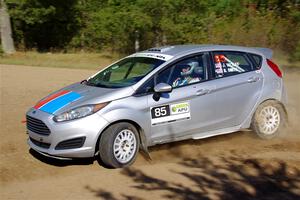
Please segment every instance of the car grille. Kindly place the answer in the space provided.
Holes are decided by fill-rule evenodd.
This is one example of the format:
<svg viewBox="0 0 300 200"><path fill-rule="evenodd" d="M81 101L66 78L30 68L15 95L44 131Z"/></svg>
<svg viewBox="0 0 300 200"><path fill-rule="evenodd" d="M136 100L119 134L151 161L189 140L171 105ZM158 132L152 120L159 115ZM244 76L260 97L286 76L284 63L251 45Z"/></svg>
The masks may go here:
<svg viewBox="0 0 300 200"><path fill-rule="evenodd" d="M42 142L35 140L34 139L30 137L30 141L37 146L41 147L42 148L49 149L51 144Z"/></svg>
<svg viewBox="0 0 300 200"><path fill-rule="evenodd" d="M63 141L58 144L55 148L57 150L69 149L78 148L82 147L85 141L86 137L78 137L80 138L76 138Z"/></svg>
<svg viewBox="0 0 300 200"><path fill-rule="evenodd" d="M50 130L49 129L41 120L31 117L27 115L26 117L27 123L27 129L37 134L44 135L48 135L50 134Z"/></svg>

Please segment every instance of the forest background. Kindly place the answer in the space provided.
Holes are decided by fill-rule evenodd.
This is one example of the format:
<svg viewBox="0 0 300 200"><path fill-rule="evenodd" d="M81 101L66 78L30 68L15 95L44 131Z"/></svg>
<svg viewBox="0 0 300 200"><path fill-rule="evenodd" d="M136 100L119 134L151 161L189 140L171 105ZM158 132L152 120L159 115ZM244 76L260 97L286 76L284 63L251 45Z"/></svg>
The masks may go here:
<svg viewBox="0 0 300 200"><path fill-rule="evenodd" d="M89 52L93 53L106 52L121 55L125 55L155 46L182 44L225 44L268 47L289 56L290 61L300 60L300 0L171 0L62 0L4 0L11 20L13 40L17 51L57 52L64 53Z"/></svg>

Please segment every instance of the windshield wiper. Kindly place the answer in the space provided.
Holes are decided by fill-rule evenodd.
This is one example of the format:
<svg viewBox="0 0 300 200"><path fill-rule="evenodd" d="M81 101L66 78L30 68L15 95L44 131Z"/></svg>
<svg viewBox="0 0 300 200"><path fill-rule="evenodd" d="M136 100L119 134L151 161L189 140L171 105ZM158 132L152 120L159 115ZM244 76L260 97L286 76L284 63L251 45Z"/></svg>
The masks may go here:
<svg viewBox="0 0 300 200"><path fill-rule="evenodd" d="M102 83L95 83L91 81L82 81L81 84L84 84L89 86L98 87L109 88L111 87L107 85Z"/></svg>
<svg viewBox="0 0 300 200"><path fill-rule="evenodd" d="M99 83L95 84L96 87L100 87L109 88L109 86L101 83Z"/></svg>
<svg viewBox="0 0 300 200"><path fill-rule="evenodd" d="M120 88L121 86L108 85L106 84L101 83L97 83L86 81L85 83L81 83L89 86L97 87L110 88Z"/></svg>
<svg viewBox="0 0 300 200"><path fill-rule="evenodd" d="M86 85L91 86L97 86L95 83L87 81L88 82L83 83Z"/></svg>

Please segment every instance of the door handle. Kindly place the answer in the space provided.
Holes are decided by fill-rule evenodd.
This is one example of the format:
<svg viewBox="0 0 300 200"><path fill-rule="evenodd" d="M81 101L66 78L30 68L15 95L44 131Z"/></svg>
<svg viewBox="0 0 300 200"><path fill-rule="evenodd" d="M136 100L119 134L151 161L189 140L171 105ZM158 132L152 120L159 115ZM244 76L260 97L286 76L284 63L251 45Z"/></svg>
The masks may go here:
<svg viewBox="0 0 300 200"><path fill-rule="evenodd" d="M209 93L211 90L207 89L201 89L197 91L196 94L198 96L204 95Z"/></svg>
<svg viewBox="0 0 300 200"><path fill-rule="evenodd" d="M251 83L259 81L261 79L258 77L251 77L246 81L249 83Z"/></svg>

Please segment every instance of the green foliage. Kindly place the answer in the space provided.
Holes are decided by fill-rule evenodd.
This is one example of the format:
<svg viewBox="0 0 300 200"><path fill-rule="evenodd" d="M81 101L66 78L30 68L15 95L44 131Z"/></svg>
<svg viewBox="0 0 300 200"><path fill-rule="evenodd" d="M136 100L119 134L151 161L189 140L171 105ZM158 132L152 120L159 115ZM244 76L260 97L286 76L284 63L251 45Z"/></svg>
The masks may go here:
<svg viewBox="0 0 300 200"><path fill-rule="evenodd" d="M0 45L0 57L2 57L4 53L1 43Z"/></svg>
<svg viewBox="0 0 300 200"><path fill-rule="evenodd" d="M275 48L291 53L299 46L300 31L300 6L298 0L243 0L239 1L233 0L101 0L11 0L7 0L12 19L14 36L18 47L31 48L36 48L40 50L47 50L56 49L60 50L83 49L96 51L106 49L117 52L127 54L135 51L134 47L135 41L139 41L141 50L158 45L196 43L208 43L231 44L253 46L261 46Z"/></svg>
<svg viewBox="0 0 300 200"><path fill-rule="evenodd" d="M291 60L294 61L300 61L300 41L299 41L296 48L292 58Z"/></svg>
<svg viewBox="0 0 300 200"><path fill-rule="evenodd" d="M79 11L76 8L77 1L73 0L66 0L62 1L58 0L7 0L7 3L9 10L11 16L14 34L14 37L17 47L22 47L27 49L36 48L41 51L48 50L52 48L56 49L64 49L65 47L77 32L78 22L78 15Z"/></svg>

